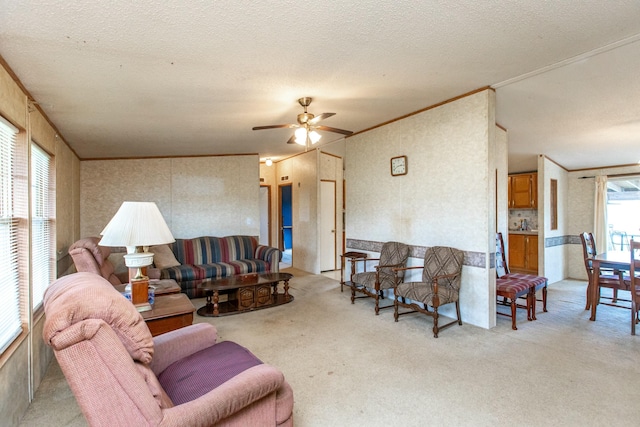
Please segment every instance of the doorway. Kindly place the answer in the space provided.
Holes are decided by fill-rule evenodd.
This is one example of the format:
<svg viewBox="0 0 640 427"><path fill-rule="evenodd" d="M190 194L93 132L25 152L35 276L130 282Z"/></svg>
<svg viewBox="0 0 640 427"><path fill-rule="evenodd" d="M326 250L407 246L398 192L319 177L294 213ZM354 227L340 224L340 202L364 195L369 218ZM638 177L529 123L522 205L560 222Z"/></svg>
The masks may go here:
<svg viewBox="0 0 640 427"><path fill-rule="evenodd" d="M278 248L283 252L282 262L292 267L292 249L293 241L292 234L293 230L292 209L292 184L286 184L279 186L279 207L280 229L278 240Z"/></svg>

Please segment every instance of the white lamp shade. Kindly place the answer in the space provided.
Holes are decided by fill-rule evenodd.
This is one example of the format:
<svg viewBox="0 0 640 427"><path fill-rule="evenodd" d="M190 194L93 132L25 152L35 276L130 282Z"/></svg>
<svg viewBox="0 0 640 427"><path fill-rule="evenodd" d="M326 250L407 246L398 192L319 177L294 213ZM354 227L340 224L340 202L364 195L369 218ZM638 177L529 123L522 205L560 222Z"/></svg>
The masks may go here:
<svg viewBox="0 0 640 427"><path fill-rule="evenodd" d="M99 245L106 246L147 246L165 244L174 242L175 240L164 219L158 208L154 202L132 202L126 201L121 206L117 212L101 233L102 237Z"/></svg>
<svg viewBox="0 0 640 427"><path fill-rule="evenodd" d="M316 131L314 130L309 133L309 138L313 144L317 143L321 138L321 135Z"/></svg>
<svg viewBox="0 0 640 427"><path fill-rule="evenodd" d="M298 128L294 133L296 137L295 142L300 145L306 145L307 131L305 128Z"/></svg>

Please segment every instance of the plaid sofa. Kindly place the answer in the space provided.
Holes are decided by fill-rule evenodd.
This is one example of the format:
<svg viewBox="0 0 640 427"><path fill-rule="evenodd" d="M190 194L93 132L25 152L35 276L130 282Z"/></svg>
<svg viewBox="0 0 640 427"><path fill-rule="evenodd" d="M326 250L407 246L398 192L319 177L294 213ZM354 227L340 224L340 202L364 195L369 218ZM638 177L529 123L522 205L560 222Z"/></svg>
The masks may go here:
<svg viewBox="0 0 640 427"><path fill-rule="evenodd" d="M160 270L160 278L165 279L174 279L181 286L182 292L193 298L203 297L206 293L199 287L206 279L227 277L239 274L271 272L278 272L281 258L281 251L276 248L259 244L257 238L253 236L238 236L216 237L205 236L192 239L177 239L173 244L169 245L180 265Z"/></svg>

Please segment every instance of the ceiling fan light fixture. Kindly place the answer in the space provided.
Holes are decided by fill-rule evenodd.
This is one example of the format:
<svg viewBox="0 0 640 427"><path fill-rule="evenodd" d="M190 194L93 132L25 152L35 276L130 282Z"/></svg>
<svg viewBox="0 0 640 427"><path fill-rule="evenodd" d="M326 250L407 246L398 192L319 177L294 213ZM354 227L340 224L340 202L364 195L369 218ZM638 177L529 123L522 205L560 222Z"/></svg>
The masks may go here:
<svg viewBox="0 0 640 427"><path fill-rule="evenodd" d="M309 138L313 144L317 143L321 138L321 136L317 131L313 130L309 133Z"/></svg>
<svg viewBox="0 0 640 427"><path fill-rule="evenodd" d="M272 162L271 158L267 158L265 162L266 166L270 167L271 165L272 167L273 162Z"/></svg>
<svg viewBox="0 0 640 427"><path fill-rule="evenodd" d="M295 142L300 145L306 145L307 133L307 129L302 127L298 128L295 132Z"/></svg>

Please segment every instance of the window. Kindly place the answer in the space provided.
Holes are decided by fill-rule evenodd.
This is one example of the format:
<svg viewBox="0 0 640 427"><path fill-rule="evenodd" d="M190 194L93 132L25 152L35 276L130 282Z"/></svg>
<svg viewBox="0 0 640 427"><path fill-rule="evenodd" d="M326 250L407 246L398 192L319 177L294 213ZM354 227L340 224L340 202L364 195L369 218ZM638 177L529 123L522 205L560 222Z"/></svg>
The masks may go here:
<svg viewBox="0 0 640 427"><path fill-rule="evenodd" d="M55 198L53 191L53 185L54 179L52 175L51 157L36 144L32 142L31 147L31 234L32 256L32 304L34 311L42 304L45 290L52 281L55 273L54 267L53 239L52 234L54 230L54 211L53 207Z"/></svg>
<svg viewBox="0 0 640 427"><path fill-rule="evenodd" d="M4 351L22 331L22 326L20 312L20 299L18 265L18 221L16 216L13 195L15 166L17 129L0 117L0 273L0 354Z"/></svg>
<svg viewBox="0 0 640 427"><path fill-rule="evenodd" d="M608 242L608 250L629 250L629 242L631 239L640 240L640 176L628 176L624 177L609 177L607 184L607 217L609 237Z"/></svg>

